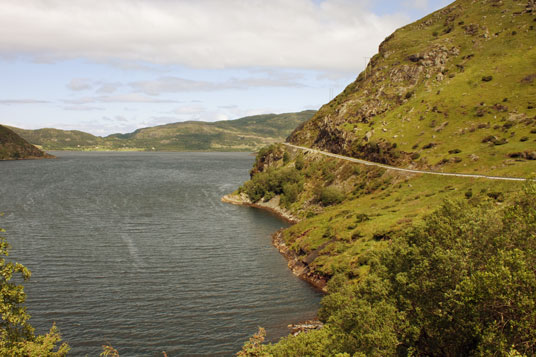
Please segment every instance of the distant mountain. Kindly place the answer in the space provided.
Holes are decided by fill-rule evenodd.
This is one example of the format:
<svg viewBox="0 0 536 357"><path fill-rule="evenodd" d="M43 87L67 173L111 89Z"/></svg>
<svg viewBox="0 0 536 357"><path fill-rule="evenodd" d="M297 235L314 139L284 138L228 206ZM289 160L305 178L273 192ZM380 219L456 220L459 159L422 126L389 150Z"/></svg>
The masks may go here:
<svg viewBox="0 0 536 357"><path fill-rule="evenodd" d="M42 151L30 144L10 129L0 125L0 160L10 160L29 159L52 158L54 157Z"/></svg>
<svg viewBox="0 0 536 357"><path fill-rule="evenodd" d="M71 131L52 129L27 130L16 128L10 128L32 144L38 145L47 150L126 150L153 151L252 151L269 144L282 141L299 125L310 119L317 112L311 110L295 113L256 115L233 120L215 122L211 123L194 121L175 123L139 129L131 133L123 134L115 134L104 137L95 136L81 131Z"/></svg>

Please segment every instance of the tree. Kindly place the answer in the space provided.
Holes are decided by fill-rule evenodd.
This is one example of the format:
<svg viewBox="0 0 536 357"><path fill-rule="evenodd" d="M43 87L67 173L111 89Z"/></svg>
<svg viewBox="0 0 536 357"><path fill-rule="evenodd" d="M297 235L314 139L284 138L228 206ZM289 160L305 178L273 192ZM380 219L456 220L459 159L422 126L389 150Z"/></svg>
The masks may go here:
<svg viewBox="0 0 536 357"><path fill-rule="evenodd" d="M350 343L345 347L344 352L366 352L368 356L379 350L384 355L395 354L381 349L381 342L389 338L392 346L397 346L396 354L456 356L461 355L483 355L505 356L514 350L533 356L536 352L536 189L533 184L511 204L506 207L497 206L495 202L487 202L474 206L466 202L447 202L437 211L426 218L423 225L415 227L395 238L387 250L374 253L370 260L370 274L361 282L351 287L343 287L323 300L322 317L346 336Z"/></svg>
<svg viewBox="0 0 536 357"><path fill-rule="evenodd" d="M10 262L6 260L10 247L4 237L0 237L0 312L2 319L0 322L0 355L5 356L49 356L53 357L65 356L70 348L66 343L62 343L59 347L57 346L61 341L61 337L54 323L48 334L36 336L34 333L34 329L29 322L30 316L27 312L24 304L26 297L23 286L16 283L14 280L19 276L26 282L30 277L32 273L26 267L19 263ZM5 232L1 227L0 232Z"/></svg>
<svg viewBox="0 0 536 357"><path fill-rule="evenodd" d="M334 277L329 284L330 294L323 299L319 317L325 324L323 329L294 337L290 336L276 344L258 347L276 356L302 355L332 356L342 353L354 356L536 356L536 184L529 184L523 192L502 204L490 199L447 202L418 225L396 235L380 249L371 250L362 259L369 266L369 273L358 280L350 280L341 274Z"/></svg>

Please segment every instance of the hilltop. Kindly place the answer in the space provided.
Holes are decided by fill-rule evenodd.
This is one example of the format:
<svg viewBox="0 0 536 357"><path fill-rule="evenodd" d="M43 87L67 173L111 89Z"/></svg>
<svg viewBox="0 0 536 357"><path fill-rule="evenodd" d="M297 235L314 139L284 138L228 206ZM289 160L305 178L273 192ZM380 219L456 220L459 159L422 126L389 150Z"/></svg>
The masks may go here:
<svg viewBox="0 0 536 357"><path fill-rule="evenodd" d="M339 352L361 355L425 355L450 355L458 355L503 353L524 339L517 327L497 332L491 325L499 312L488 306L482 294L496 294L486 290L505 281L487 270L503 267L516 277L506 261L497 262L497 254L480 245L486 239L498 239L494 246L525 244L508 240L536 234L528 222L519 225L519 233L500 231L511 229L507 220L534 214L534 187L525 183L488 180L484 178L448 177L402 172L355 163L283 145L273 145L259 151L249 180L225 201L269 208L296 222L294 226L274 234L274 244L287 258L293 272L328 293L319 312L326 328L295 338L289 338L267 350L276 355L298 355L314 349L320 355L334 355ZM528 178L536 178L536 5L535 1L459 0L444 8L396 31L383 42L365 70L341 93L319 110L312 118L295 129L287 141L292 144L397 167L431 171ZM535 305L533 287L514 293L518 286L506 282L500 299L511 293ZM472 273L480 270L489 277L486 287L476 293ZM442 264L451 268L477 264L455 277L443 270L431 271ZM478 301L471 312L454 311L454 306L467 306L453 297ZM527 315L532 309L518 306L515 317L530 325ZM469 249L477 249L488 254L479 264ZM454 289L464 280L467 296ZM518 347L530 355L535 345ZM515 211L518 206L528 210L523 213ZM533 272L529 279L533 284L536 280ZM530 255L534 248L523 248Z"/></svg>
<svg viewBox="0 0 536 357"><path fill-rule="evenodd" d="M5 127L0 125L0 160L10 160L29 159L52 158L54 157L40 150L23 139L13 131Z"/></svg>
<svg viewBox="0 0 536 357"><path fill-rule="evenodd" d="M422 167L439 170L463 172L474 171L501 174L514 171L527 174L535 172L535 164L523 160L536 160L536 23L527 1L478 1L460 1L394 32L379 47L379 53L372 58L365 71L339 95L321 108L314 118L293 132L289 139L290 143L322 149L332 152L407 167Z"/></svg>
<svg viewBox="0 0 536 357"><path fill-rule="evenodd" d="M55 129L26 130L17 128L11 128L28 141L47 150L126 150L149 151L247 151L258 150L260 147L284 140L295 127L309 119L314 115L315 111L310 110L297 113L271 114L251 116L233 120L214 122L206 122L192 121L175 123L139 129L131 133L125 134L113 134L106 137L95 136L84 132L74 130L70 131Z"/></svg>

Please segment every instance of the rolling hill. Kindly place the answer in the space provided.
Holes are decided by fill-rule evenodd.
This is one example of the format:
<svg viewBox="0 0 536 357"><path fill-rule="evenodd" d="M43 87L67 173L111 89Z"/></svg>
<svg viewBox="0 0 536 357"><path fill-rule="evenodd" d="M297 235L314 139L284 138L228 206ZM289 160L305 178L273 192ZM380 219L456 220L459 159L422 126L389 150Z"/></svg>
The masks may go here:
<svg viewBox="0 0 536 357"><path fill-rule="evenodd" d="M139 129L131 133L125 134L113 134L106 137L101 137L78 131L68 131L56 129L49 129L27 130L16 128L11 129L30 142L47 150L128 150L151 151L253 151L263 146L284 140L296 126L311 118L316 111L305 111L296 113L257 115L233 120L215 122L211 123L194 121L175 123Z"/></svg>

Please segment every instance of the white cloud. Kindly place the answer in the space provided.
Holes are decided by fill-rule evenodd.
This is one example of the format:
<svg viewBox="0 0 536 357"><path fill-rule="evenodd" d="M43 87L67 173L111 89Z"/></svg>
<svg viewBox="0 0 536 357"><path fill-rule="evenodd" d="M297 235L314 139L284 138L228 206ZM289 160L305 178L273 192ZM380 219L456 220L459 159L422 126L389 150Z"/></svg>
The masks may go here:
<svg viewBox="0 0 536 357"><path fill-rule="evenodd" d="M124 84L116 82L95 81L91 79L87 78L73 78L67 85L68 88L73 91L80 91L89 90L95 88L97 93L113 93Z"/></svg>
<svg viewBox="0 0 536 357"><path fill-rule="evenodd" d="M101 107L92 106L80 105L70 105L72 106L67 106L63 107L64 110L75 111L101 111L105 109Z"/></svg>
<svg viewBox="0 0 536 357"><path fill-rule="evenodd" d="M92 88L92 82L90 79L86 78L73 78L67 85L68 88L74 91L78 91L87 90Z"/></svg>
<svg viewBox="0 0 536 357"><path fill-rule="evenodd" d="M203 106L195 105L185 105L187 106L182 106L173 110L174 115L175 114L182 115L188 114L186 115L199 114L206 110Z"/></svg>
<svg viewBox="0 0 536 357"><path fill-rule="evenodd" d="M368 0L326 0L319 3L313 0L225 0L188 0L180 1L158 0L125 0L105 1L83 0L3 0L0 5L0 55L11 58L17 55L30 55L41 61L74 58L84 58L101 61L134 63L138 61L160 64L176 64L199 68L277 67L353 71L362 68L362 57L376 52L378 44L397 27L409 20L402 16L376 16L367 7Z"/></svg>
<svg viewBox="0 0 536 357"><path fill-rule="evenodd" d="M112 93L122 86L122 84L118 82L100 82L102 83L98 83L99 87L96 91L98 93Z"/></svg>
<svg viewBox="0 0 536 357"><path fill-rule="evenodd" d="M15 105L34 104L43 104L50 103L49 101L33 99L0 99L0 105Z"/></svg>
<svg viewBox="0 0 536 357"><path fill-rule="evenodd" d="M109 95L101 96L90 96L63 100L65 103L79 105L94 103L180 103L180 101L174 100L163 99L159 99L152 97L147 96L137 93L130 93L126 94Z"/></svg>
<svg viewBox="0 0 536 357"><path fill-rule="evenodd" d="M135 91L142 92L149 95L158 95L164 93L191 92L199 92L214 91L230 89L249 89L255 87L304 87L304 85L285 75L279 76L274 75L269 78L261 77L239 78L234 78L220 82L215 82L186 79L172 76L159 78L154 80L142 81L134 82L129 84Z"/></svg>

